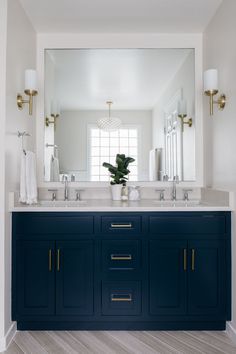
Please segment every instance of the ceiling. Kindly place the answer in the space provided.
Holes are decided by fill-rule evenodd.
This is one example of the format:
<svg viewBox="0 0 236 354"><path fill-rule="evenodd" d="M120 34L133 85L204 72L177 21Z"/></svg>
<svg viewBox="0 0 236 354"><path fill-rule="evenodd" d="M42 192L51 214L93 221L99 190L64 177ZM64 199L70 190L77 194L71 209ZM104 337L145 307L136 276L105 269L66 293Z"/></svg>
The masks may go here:
<svg viewBox="0 0 236 354"><path fill-rule="evenodd" d="M55 95L60 103L62 110L93 109L102 109L106 108L106 100L113 100L114 104L112 109L152 109L157 102L159 97L168 84L173 78L185 61L188 55L192 56L192 63L189 70L194 71L194 51L190 49L80 49L78 50L47 50L46 61L46 72L51 65L55 74ZM51 79L47 78L46 85L51 85Z"/></svg>
<svg viewBox="0 0 236 354"><path fill-rule="evenodd" d="M20 0L23 7L37 32L45 33L48 32L54 33L71 32L94 33L92 32L108 33L119 33L130 32L134 33L147 32L169 33L174 32L180 33L187 32L191 33L203 31L223 0L42 0L38 1L32 0Z"/></svg>

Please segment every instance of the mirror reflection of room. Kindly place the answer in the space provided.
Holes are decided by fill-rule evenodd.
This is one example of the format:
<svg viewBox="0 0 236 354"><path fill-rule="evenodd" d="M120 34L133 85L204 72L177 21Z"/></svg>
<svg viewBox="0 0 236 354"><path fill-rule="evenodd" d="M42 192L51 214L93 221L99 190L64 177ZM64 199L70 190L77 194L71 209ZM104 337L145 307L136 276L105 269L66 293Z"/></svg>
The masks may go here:
<svg viewBox="0 0 236 354"><path fill-rule="evenodd" d="M45 50L45 181L61 181L66 174L69 181L109 181L109 173L106 168L102 166L104 161L115 165L116 154L122 154L134 158L134 162L129 165L129 181L170 181L175 178L181 181L195 181L195 113L194 109L195 95L194 62L194 50L190 49L95 49L63 50Z"/></svg>

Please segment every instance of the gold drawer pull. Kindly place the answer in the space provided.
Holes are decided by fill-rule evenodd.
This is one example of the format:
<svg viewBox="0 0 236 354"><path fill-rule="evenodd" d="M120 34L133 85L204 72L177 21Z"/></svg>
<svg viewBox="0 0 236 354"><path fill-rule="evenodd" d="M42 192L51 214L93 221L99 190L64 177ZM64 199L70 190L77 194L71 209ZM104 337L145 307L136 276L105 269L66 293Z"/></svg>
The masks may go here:
<svg viewBox="0 0 236 354"><path fill-rule="evenodd" d="M116 229L123 228L132 228L132 223L122 224L111 223L111 228L118 228Z"/></svg>
<svg viewBox="0 0 236 354"><path fill-rule="evenodd" d="M128 260L132 260L132 255L130 254L111 254L111 260L119 261Z"/></svg>
<svg viewBox="0 0 236 354"><path fill-rule="evenodd" d="M192 249L191 253L192 252L191 266L191 270L194 271L195 271L195 249Z"/></svg>
<svg viewBox="0 0 236 354"><path fill-rule="evenodd" d="M130 294L111 294L111 301L114 302L131 302L132 300L132 294L128 293Z"/></svg>
<svg viewBox="0 0 236 354"><path fill-rule="evenodd" d="M52 269L52 251L53 250L49 249L49 270L51 273Z"/></svg>
<svg viewBox="0 0 236 354"><path fill-rule="evenodd" d="M58 249L57 252L57 270L59 273L60 269L60 249Z"/></svg>
<svg viewBox="0 0 236 354"><path fill-rule="evenodd" d="M183 262L184 267L184 271L187 271L187 249L184 249L183 253L184 257Z"/></svg>

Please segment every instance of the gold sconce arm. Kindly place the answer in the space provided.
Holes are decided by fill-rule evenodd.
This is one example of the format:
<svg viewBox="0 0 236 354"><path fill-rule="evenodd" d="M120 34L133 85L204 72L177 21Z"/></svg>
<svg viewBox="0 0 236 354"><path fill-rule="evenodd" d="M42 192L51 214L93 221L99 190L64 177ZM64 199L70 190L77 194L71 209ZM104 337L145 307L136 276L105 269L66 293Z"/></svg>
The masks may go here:
<svg viewBox="0 0 236 354"><path fill-rule="evenodd" d="M29 104L29 115L32 115L33 111L33 96L35 96L39 93L35 90L24 90L25 94L29 96L29 99L27 100L23 99L23 96L21 94L17 94L17 105L20 110L23 109L24 104Z"/></svg>
<svg viewBox="0 0 236 354"><path fill-rule="evenodd" d="M214 96L218 93L218 90L207 90L209 91L205 91L205 95L209 96L210 98L210 103L209 101L210 107L210 115L212 116L214 112L213 111L214 104L217 104L219 110L223 110L225 108L226 102L226 96L225 94L221 94L217 100L214 100Z"/></svg>
<svg viewBox="0 0 236 354"><path fill-rule="evenodd" d="M182 132L184 132L184 124L188 125L188 127L192 127L193 122L192 118L189 118L189 119L185 121L185 118L188 116L185 114L179 114L178 116L181 120L181 124Z"/></svg>

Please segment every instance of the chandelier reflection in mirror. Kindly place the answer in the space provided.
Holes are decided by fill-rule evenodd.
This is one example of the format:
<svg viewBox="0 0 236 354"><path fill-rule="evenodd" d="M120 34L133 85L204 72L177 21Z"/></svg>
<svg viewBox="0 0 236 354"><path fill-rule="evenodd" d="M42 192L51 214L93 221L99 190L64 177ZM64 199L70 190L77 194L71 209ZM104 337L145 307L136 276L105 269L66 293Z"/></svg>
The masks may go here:
<svg viewBox="0 0 236 354"><path fill-rule="evenodd" d="M111 114L111 105L114 103L111 101L107 101L106 103L108 106L108 117L104 117L99 119L98 118L97 125L101 130L110 132L115 131L119 129L122 123L120 119L116 117L112 117Z"/></svg>

